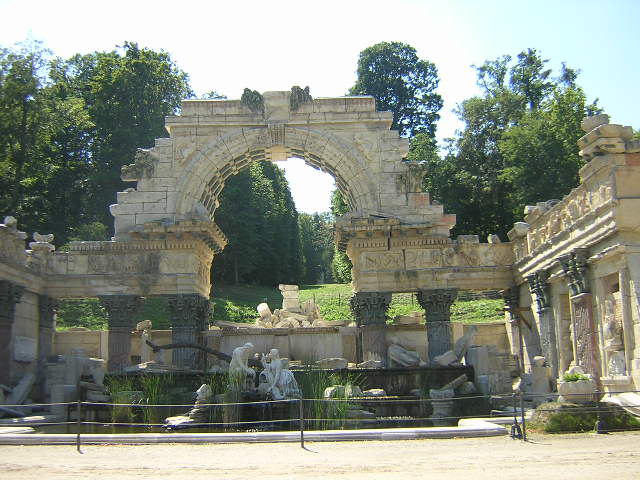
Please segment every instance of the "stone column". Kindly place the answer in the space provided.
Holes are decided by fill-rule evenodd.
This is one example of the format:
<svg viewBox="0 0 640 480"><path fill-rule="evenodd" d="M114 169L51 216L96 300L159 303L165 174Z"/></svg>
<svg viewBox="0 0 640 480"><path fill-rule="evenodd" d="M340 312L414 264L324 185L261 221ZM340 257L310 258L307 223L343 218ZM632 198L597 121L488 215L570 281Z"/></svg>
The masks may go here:
<svg viewBox="0 0 640 480"><path fill-rule="evenodd" d="M501 291L505 306L505 312L508 312L507 326L511 341L511 353L517 356L519 363L519 368L522 372L524 363L523 352L523 347L521 339L522 335L519 315L520 301L519 287L517 285Z"/></svg>
<svg viewBox="0 0 640 480"><path fill-rule="evenodd" d="M417 293L417 300L425 312L429 360L433 361L435 357L439 356L453 348L452 341L450 319L450 308L457 296L458 289L454 288L441 289L419 290Z"/></svg>
<svg viewBox="0 0 640 480"><path fill-rule="evenodd" d="M569 254L561 256L558 260L566 276L570 290L571 316L574 340L574 357L576 364L581 366L585 372L591 374L600 385L600 369L599 354L597 344L597 334L592 305L592 296L589 292L587 277L586 249L581 248L573 251Z"/></svg>
<svg viewBox="0 0 640 480"><path fill-rule="evenodd" d="M19 303L25 288L15 284L6 280L0 280L0 383L9 386L11 379L12 363L11 352L12 332L15 316L15 304Z"/></svg>
<svg viewBox="0 0 640 480"><path fill-rule="evenodd" d="M131 295L112 295L108 296L102 296L98 298L107 311L109 328L108 347L108 369L112 372L120 371L130 363L131 338L131 332L134 327L134 316L142 305L144 300L142 297Z"/></svg>
<svg viewBox="0 0 640 480"><path fill-rule="evenodd" d="M386 363L386 353L387 347L385 338L386 324L386 312L391 302L391 293L387 292L355 292L350 301L350 307L358 326L358 333L356 347L356 353L357 361L360 362L371 360L378 360Z"/></svg>
<svg viewBox="0 0 640 480"><path fill-rule="evenodd" d="M178 294L166 296L170 312L172 335L172 343L183 343L204 345L203 336L203 331L208 329L208 322L211 309L210 300L197 294ZM196 369L202 367L204 357L203 352L190 348L177 348L172 350L172 364L178 367Z"/></svg>
<svg viewBox="0 0 640 480"><path fill-rule="evenodd" d="M46 380L47 359L52 353L53 342L56 324L56 311L58 304L57 300L51 297L44 295L38 295L39 307L38 342L38 363L36 377L36 382L39 388L40 398L41 401L46 401L50 392L47 391Z"/></svg>
<svg viewBox="0 0 640 480"><path fill-rule="evenodd" d="M558 376L558 351L556 339L554 318L550 300L550 286L548 282L548 273L542 270L526 277L530 287L530 291L535 294L537 311L540 323L540 331L541 349L547 363L551 368L552 374Z"/></svg>

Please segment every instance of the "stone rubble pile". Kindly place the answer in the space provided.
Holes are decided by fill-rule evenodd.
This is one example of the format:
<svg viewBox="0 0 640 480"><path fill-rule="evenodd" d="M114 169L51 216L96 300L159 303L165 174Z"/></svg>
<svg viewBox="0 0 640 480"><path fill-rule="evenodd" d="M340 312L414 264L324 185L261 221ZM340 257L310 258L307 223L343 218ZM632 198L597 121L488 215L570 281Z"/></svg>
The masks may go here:
<svg viewBox="0 0 640 480"><path fill-rule="evenodd" d="M304 328L333 326L337 322L327 322L322 319L318 306L311 300L305 301L301 307L299 301L298 286L281 284L279 287L283 297L283 304L282 309L277 309L272 312L267 303L262 303L258 305L257 310L260 318L256 320L255 325L261 328Z"/></svg>

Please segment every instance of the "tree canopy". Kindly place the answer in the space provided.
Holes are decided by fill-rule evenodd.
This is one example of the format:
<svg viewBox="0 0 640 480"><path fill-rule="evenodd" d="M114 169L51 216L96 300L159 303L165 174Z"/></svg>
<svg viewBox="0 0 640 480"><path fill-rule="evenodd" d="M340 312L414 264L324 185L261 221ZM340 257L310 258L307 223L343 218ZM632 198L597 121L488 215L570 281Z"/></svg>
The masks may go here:
<svg viewBox="0 0 640 480"><path fill-rule="evenodd" d="M112 222L108 207L125 185L120 179L120 166L132 162L136 148L152 146L154 138L164 136L164 117L177 112L181 99L192 95L187 75L175 65L168 54L140 47L134 42L125 42L124 46L109 52L95 52L85 55L76 55L66 60L55 57L38 43L0 51L0 211L19 216L21 224L28 230L54 233L62 244L95 221L110 226Z"/></svg>
<svg viewBox="0 0 640 480"><path fill-rule="evenodd" d="M524 205L564 196L578 183L578 171L583 163L578 154L577 140L583 135L580 126L581 118L598 110L595 104L587 104L585 92L575 83L579 73L563 64L557 77L547 66L548 60L542 58L536 50L530 49L519 53L516 59L504 56L475 67L482 95L465 100L457 107L457 113L465 127L449 142L443 157L434 155L428 144L413 141L409 159L426 161L425 188L458 218L453 234L478 234L485 238L488 234L497 233L504 239L515 221L521 220Z"/></svg>
<svg viewBox="0 0 640 480"><path fill-rule="evenodd" d="M436 66L428 60L420 59L412 46L398 42L382 42L365 49L360 53L357 68L357 81L348 93L352 95L372 95L376 100L377 109L381 111L391 111L393 115L392 129L398 130L401 135L413 136L418 133L425 133L432 137L435 136L436 126L443 103L441 96L435 92L439 82Z"/></svg>

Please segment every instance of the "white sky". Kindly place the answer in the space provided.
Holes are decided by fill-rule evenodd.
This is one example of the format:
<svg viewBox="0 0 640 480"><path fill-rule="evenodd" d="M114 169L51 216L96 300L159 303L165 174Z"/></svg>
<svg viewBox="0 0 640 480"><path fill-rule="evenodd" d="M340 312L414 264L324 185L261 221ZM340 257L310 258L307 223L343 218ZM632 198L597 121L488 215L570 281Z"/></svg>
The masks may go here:
<svg viewBox="0 0 640 480"><path fill-rule="evenodd" d="M251 1L139 0L99 2L88 0L0 0L0 45L9 46L28 37L40 40L56 54L63 57L99 50L109 50L129 39L149 48L167 50L180 68L189 73L192 86L199 95L213 89L232 98L239 98L245 86L259 91L288 90L294 85L309 86L314 97L343 96L354 82L358 55L361 50L380 41L399 41L408 43L417 49L419 56L435 63L441 79L439 90L445 101L438 129L439 138L451 137L459 125L451 110L461 101L477 93L474 71L469 67L504 54L514 55L528 47L538 49L556 71L562 61L583 71L578 80L591 100L597 97L613 122L640 127L638 116L640 101L636 91L640 68L637 61L640 44L640 0L433 0ZM327 211L330 186L324 185L319 172L286 167L298 211Z"/></svg>

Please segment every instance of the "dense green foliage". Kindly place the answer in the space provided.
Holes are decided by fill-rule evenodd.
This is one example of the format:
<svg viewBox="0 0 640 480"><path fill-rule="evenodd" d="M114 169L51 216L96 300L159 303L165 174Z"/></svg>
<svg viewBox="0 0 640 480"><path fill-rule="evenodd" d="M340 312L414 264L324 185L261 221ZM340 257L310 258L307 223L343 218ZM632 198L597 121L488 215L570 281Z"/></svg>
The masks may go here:
<svg viewBox="0 0 640 480"><path fill-rule="evenodd" d="M102 306L97 298L88 298L84 299L69 299L60 301L57 311L57 330L66 330L73 327L84 327L93 330L104 330L108 328L107 317L106 311ZM166 300L161 297L152 297L146 299L142 307L134 316L132 320L132 324L148 319L152 320L154 329L169 329L170 322L166 308Z"/></svg>
<svg viewBox="0 0 640 480"><path fill-rule="evenodd" d="M280 283L299 284L302 277L303 263L297 212L284 173L277 165L269 162L256 162L228 180L220 197L220 207L216 210L215 217L216 222L227 236L230 242L223 252L215 258L213 272L215 280L230 283L258 284L275 286Z"/></svg>
<svg viewBox="0 0 640 480"><path fill-rule="evenodd" d="M334 253L333 230L333 219L330 214L326 213L322 214L317 213L311 214L301 213L298 218L302 250L302 256L304 260L304 271L302 279L302 283L308 284L323 283L327 283L333 281L333 276L331 268Z"/></svg>
<svg viewBox="0 0 640 480"><path fill-rule="evenodd" d="M352 279L351 274L352 264L346 253L339 250L337 245L334 244L334 254L331 263L331 269L333 277L337 283L349 283ZM332 191L331 198L331 212L334 217L335 218L348 212L349 210L348 206L344 200L339 190L337 189Z"/></svg>
<svg viewBox="0 0 640 480"><path fill-rule="evenodd" d="M433 63L419 58L414 48L409 45L398 42L382 42L365 49L359 55L357 70L357 81L348 93L352 95L372 95L376 100L376 108L380 111L391 111L393 115L392 129L398 130L401 135L413 136L418 133L426 133L432 137L435 135L436 123L439 118L438 111L442 108L443 102L441 96L435 92L439 82L437 70Z"/></svg>
<svg viewBox="0 0 640 480"><path fill-rule="evenodd" d="M66 60L56 58L38 44L0 50L0 211L19 217L22 228L30 232L37 231L55 234L58 243L64 243L72 237L81 238L84 225L98 223L112 225L108 205L115 202L115 194L126 186L120 179L120 166L133 162L135 148L152 146L155 138L164 136L164 117L177 112L181 99L192 95L186 74L176 67L168 54L138 47L135 43L125 42L124 46L113 51L78 55Z"/></svg>
<svg viewBox="0 0 640 480"><path fill-rule="evenodd" d="M279 291L274 288L224 285L215 285L212 300L215 306L214 319L238 322L253 322L257 317L256 306L262 302L268 303L272 310L281 308L282 298ZM343 320L354 321L348 302L353 293L350 284L326 284L324 285L306 285L300 286L299 296L301 304L307 300L312 300L319 306L322 317L328 321ZM503 300L480 299L478 300L458 300L451 306L452 320L467 323L475 323L499 321L504 321ZM407 315L413 312L422 310L413 294L394 294L393 298L387 313L390 319L399 315Z"/></svg>
<svg viewBox="0 0 640 480"><path fill-rule="evenodd" d="M577 72L563 65L559 76L554 77L537 51L529 49L520 53L516 59L506 56L485 63L476 69L482 95L463 101L456 110L465 127L450 142L443 158L433 155L430 146L414 140L409 158L427 163L425 187L434 197L443 203L447 211L456 213L458 221L453 234L479 234L483 238L492 233L497 233L504 239L513 222L521 220L524 205L565 196L578 182L578 171L583 163L578 154L577 140L583 135L579 125L582 118L597 111L595 104L587 104L585 94L576 83Z"/></svg>

